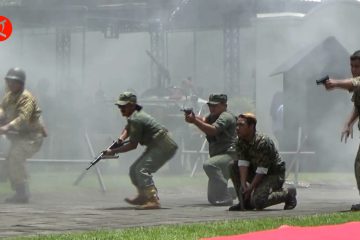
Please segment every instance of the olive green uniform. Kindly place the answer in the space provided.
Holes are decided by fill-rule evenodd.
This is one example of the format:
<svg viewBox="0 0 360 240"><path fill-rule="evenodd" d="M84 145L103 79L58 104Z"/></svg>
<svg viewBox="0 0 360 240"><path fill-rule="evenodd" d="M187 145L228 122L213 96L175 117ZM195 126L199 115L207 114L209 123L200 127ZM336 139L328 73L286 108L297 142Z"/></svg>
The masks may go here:
<svg viewBox="0 0 360 240"><path fill-rule="evenodd" d="M272 140L264 134L256 130L253 140L249 142L237 138L236 144L237 160L232 161L229 165L229 170L233 183L239 197L239 191L241 184L241 178L239 168L241 166L248 166L248 171L247 182L251 184L256 174L263 174L263 177L258 186L256 186L252 194L250 203L251 207L261 210L270 206L286 202L289 198L289 193L288 189L284 189L283 186L285 179L285 163L281 158Z"/></svg>
<svg viewBox="0 0 360 240"><path fill-rule="evenodd" d="M210 159L206 160L202 167L209 178L207 191L208 201L213 204L218 201L223 201L231 197L227 190L228 181L230 177L228 167L229 162L236 159L235 141L236 137L236 118L232 113L225 111L216 118L212 117L210 114L206 116L205 122L216 127L218 134L215 136L206 136L209 146L209 151ZM212 94L209 99L209 104L216 104L224 100L220 97L224 95Z"/></svg>
<svg viewBox="0 0 360 240"><path fill-rule="evenodd" d="M140 157L131 165L129 173L132 182L136 187L138 191L138 196L133 199L125 198L124 200L128 203L134 205L140 205L134 209L140 210L153 209L160 209L161 207L154 182L151 174L156 172L168 161L175 155L178 148L178 146L171 137L166 129L162 126L153 118L142 110L142 107L138 105L136 96L130 92L126 92L120 95L119 100L115 105L117 105L121 108L129 104L136 104L136 110L128 117L126 127L127 135L131 143L138 143L146 148Z"/></svg>
<svg viewBox="0 0 360 240"><path fill-rule="evenodd" d="M165 129L149 115L142 110L135 110L127 120L128 122L126 128L129 133L129 138L130 142L137 142L141 145L146 146L146 148L142 155L134 162L130 168L130 177L133 184L140 189L142 189L154 185L151 174L156 172L168 161L174 156L178 148L175 142L171 138L167 137L168 141L163 141L161 135L168 135L167 130Z"/></svg>

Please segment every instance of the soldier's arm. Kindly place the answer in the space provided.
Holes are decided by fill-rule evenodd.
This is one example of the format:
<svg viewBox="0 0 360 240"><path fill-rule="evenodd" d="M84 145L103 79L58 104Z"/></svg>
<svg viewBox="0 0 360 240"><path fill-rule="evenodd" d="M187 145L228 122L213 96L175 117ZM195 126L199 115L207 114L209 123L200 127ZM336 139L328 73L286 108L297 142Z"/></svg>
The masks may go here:
<svg viewBox="0 0 360 240"><path fill-rule="evenodd" d="M24 127L29 125L31 117L33 113L35 106L35 102L30 98L25 98L21 100L20 101L18 105L18 117L16 118L8 124L10 128L15 130L17 131L21 131Z"/></svg>
<svg viewBox="0 0 360 240"><path fill-rule="evenodd" d="M203 122L206 122L206 117L202 116L198 115L200 116L196 116L196 119Z"/></svg>
<svg viewBox="0 0 360 240"><path fill-rule="evenodd" d="M350 127L355 121L358 117L359 115L357 107L355 105L359 103L354 102L356 101L356 94L358 93L353 93L351 100L354 103L354 106L351 112L348 120L345 124L345 126L349 126Z"/></svg>
<svg viewBox="0 0 360 240"><path fill-rule="evenodd" d="M4 101L3 99L0 103L0 120L4 118L4 111L3 107L4 103Z"/></svg>
<svg viewBox="0 0 360 240"><path fill-rule="evenodd" d="M236 151L238 160L238 164L240 175L241 186L246 186L246 183L248 174L248 170L250 163L247 159L246 161L245 155L243 151L243 148L240 141L237 139L236 144Z"/></svg>
<svg viewBox="0 0 360 240"><path fill-rule="evenodd" d="M127 127L125 127L122 133L119 137L119 139L123 140L123 141L129 137L128 131Z"/></svg>
<svg viewBox="0 0 360 240"><path fill-rule="evenodd" d="M125 128L125 129L127 133L130 128L129 143L124 145L121 147L114 149L113 152L116 153L114 154L127 152L133 150L137 148L138 144L141 140L142 134L143 128L142 130L142 125L141 123L136 121L132 121L130 124L130 126Z"/></svg>
<svg viewBox="0 0 360 240"><path fill-rule="evenodd" d="M267 137L263 139L262 139L257 148L257 152L256 156L257 160L257 166L255 178L253 180L250 186L251 189L254 189L261 181L263 177L263 176L267 174L270 167L272 161L275 157L275 146L272 140L271 140Z"/></svg>
<svg viewBox="0 0 360 240"><path fill-rule="evenodd" d="M359 114L357 108L354 106L349 117L348 121L346 122L346 126L349 126L350 127L355 121L359 116Z"/></svg>
<svg viewBox="0 0 360 240"><path fill-rule="evenodd" d="M218 118L213 124L209 124L205 122L197 121L197 119L194 123L199 129L203 131L206 135L211 136L215 136L227 129L232 123L233 119L233 118L225 114L221 114Z"/></svg>
<svg viewBox="0 0 360 240"><path fill-rule="evenodd" d="M248 174L248 167L249 169L250 162L246 160L238 160L238 165L241 179L239 180L241 180L241 184L242 186L246 186L246 182Z"/></svg>
<svg viewBox="0 0 360 240"><path fill-rule="evenodd" d="M356 77L356 78L345 79L337 80L331 79L332 83L332 84L335 88L339 88L347 90L350 92L355 91L360 91L360 77Z"/></svg>

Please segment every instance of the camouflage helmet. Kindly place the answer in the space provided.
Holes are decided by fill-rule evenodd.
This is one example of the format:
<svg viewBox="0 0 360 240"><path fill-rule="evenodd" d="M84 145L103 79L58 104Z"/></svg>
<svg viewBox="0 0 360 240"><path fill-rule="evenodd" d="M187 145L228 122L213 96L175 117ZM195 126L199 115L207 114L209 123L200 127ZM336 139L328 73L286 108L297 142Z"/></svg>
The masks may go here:
<svg viewBox="0 0 360 240"><path fill-rule="evenodd" d="M11 68L7 73L5 77L5 80L11 80L18 81L22 83L25 83L26 79L26 74L24 70L20 68Z"/></svg>

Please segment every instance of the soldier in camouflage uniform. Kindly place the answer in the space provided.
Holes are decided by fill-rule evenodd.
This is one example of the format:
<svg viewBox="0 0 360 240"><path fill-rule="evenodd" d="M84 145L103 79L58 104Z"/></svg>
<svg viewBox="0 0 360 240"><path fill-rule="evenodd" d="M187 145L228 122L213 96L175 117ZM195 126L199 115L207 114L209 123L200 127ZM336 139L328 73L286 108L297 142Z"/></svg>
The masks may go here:
<svg viewBox="0 0 360 240"><path fill-rule="evenodd" d="M354 104L354 106L348 120L345 124L342 133L341 138L341 142L345 135L345 144L350 133L352 137L352 126L357 118L359 117L360 107L360 49L350 56L350 60L351 70L353 78L349 79L338 80L330 79L325 82L325 87L327 90L331 90L335 88L339 88L347 90L350 92L354 92L352 96L351 100ZM359 148L355 160L354 166L355 176L359 192L360 194L360 147ZM360 211L360 204L356 204L351 207L351 210L356 211ZM360 120L358 124L358 128L360 131Z"/></svg>
<svg viewBox="0 0 360 240"><path fill-rule="evenodd" d="M238 195L243 194L244 206L245 210L250 210L254 209L261 210L280 203L285 203L284 210L290 210L295 208L297 203L296 196L296 188L283 189L283 185L285 180L285 162L283 162L273 142L268 136L256 130L256 125L257 121L255 116L249 113L239 115L237 123L237 133L238 137L236 142L237 160L233 160L229 165L229 171L234 185ZM241 210L241 203L230 207L228 211L237 211ZM242 187L243 192L240 194L240 187Z"/></svg>
<svg viewBox="0 0 360 240"><path fill-rule="evenodd" d="M208 105L211 113L206 116L195 116L194 111L189 114L185 113L185 120L189 123L193 124L206 134L207 141L209 142L209 151L210 159L206 160L203 166L203 168L209 179L207 192L208 200L213 206L231 206L233 203L233 199L227 186L229 178L228 166L229 162L236 158L235 146L236 132L236 117L227 110L227 95L223 94L210 94Z"/></svg>
<svg viewBox="0 0 360 240"><path fill-rule="evenodd" d="M112 150L108 149L103 153L107 155L114 155L114 154L127 152L136 149L139 144L147 147L146 148L142 155L134 162L130 168L130 178L133 184L137 188L138 194L133 200L128 198L124 199L127 203L134 205L140 205L134 209L140 210L153 209L160 209L161 207L155 185L151 174L156 172L168 161L174 156L178 148L177 144L173 140L166 129L157 122L149 115L142 110L142 107L137 104L137 98L132 92L125 92L120 95L119 100L116 104L120 110L123 116L127 118L128 123L119 138L119 141L123 141L129 137L129 143L121 147Z"/></svg>
<svg viewBox="0 0 360 240"><path fill-rule="evenodd" d="M0 134L6 134L7 138L11 140L11 145L2 168L2 172L10 181L12 189L17 193L11 198L5 200L9 203L28 203L30 198L29 185L29 175L26 169L25 161L40 150L43 140L43 126L40 121L41 111L37 104L33 95L24 88L25 84L26 76L25 72L21 69L17 68L11 68L8 72L5 78L6 83L9 90L0 104L0 115L1 121Z"/></svg>

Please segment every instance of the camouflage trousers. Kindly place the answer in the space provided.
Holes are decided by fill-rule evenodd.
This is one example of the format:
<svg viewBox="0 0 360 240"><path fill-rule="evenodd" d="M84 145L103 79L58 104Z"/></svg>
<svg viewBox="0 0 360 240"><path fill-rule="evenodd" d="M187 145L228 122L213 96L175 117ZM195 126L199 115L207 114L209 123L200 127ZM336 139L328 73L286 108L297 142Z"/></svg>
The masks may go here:
<svg viewBox="0 0 360 240"><path fill-rule="evenodd" d="M283 203L287 200L289 194L288 190L283 188L284 181L285 177L285 173L281 175L265 175L262 180L252 193L250 202L251 206L259 210L267 208L267 207ZM230 176L238 196L241 185L241 178L237 160L235 160L230 162L229 167ZM248 171L247 182L250 183L252 182L256 174L254 169L249 165Z"/></svg>
<svg viewBox="0 0 360 240"><path fill-rule="evenodd" d="M358 191L359 189L359 195L360 193L360 145L355 159L354 168L355 175Z"/></svg>
<svg viewBox="0 0 360 240"><path fill-rule="evenodd" d="M170 153L165 154L156 146L150 146L152 147L147 147L140 157L132 164L129 171L129 175L132 183L135 186L139 189L144 189L151 186L155 185L152 177L152 173L155 173L176 154L176 149L173 151L168 152Z"/></svg>
<svg viewBox="0 0 360 240"><path fill-rule="evenodd" d="M214 203L217 201L221 201L231 197L227 190L228 181L230 177L228 169L229 162L236 158L236 153L230 151L225 153L214 156L204 162L203 167L204 170L209 179L208 182L207 195L209 203Z"/></svg>
<svg viewBox="0 0 360 240"><path fill-rule="evenodd" d="M41 137L35 141L27 140L12 140L11 145L9 149L1 170L2 177L10 180L11 187L14 191L17 186L27 184L30 178L29 174L26 168L26 159L31 157L40 150L43 141Z"/></svg>

